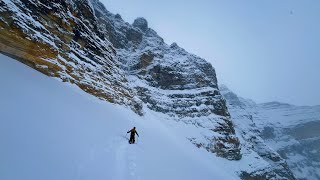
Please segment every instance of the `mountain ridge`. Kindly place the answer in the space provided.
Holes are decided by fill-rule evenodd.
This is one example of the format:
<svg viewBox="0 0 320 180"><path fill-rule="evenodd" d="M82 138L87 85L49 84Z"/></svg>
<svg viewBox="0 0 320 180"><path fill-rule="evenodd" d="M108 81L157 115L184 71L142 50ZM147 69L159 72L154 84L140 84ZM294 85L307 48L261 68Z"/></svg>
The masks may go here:
<svg viewBox="0 0 320 180"><path fill-rule="evenodd" d="M319 140L320 136L319 132L320 128L320 106L300 106L292 105L287 103L275 102L260 103L258 104L240 97L231 91L225 86L220 86L225 89L221 92L227 100L228 106L236 125L238 120L247 121L253 121L256 131L256 136L260 137L264 142L264 144L276 151L277 156L286 161L294 176L300 179L319 179L319 157L317 154L320 150Z"/></svg>

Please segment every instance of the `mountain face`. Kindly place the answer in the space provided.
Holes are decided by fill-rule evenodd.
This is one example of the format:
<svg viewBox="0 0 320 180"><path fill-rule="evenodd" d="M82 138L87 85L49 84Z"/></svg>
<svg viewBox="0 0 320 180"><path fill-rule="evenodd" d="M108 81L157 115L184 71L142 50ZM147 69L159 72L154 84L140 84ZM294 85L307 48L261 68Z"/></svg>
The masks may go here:
<svg viewBox="0 0 320 180"><path fill-rule="evenodd" d="M297 106L275 102L260 104L258 106L259 116L256 117L257 121L257 125L261 130L261 134L267 144L278 152L287 162L297 178L302 179L320 179L320 110L320 106Z"/></svg>
<svg viewBox="0 0 320 180"><path fill-rule="evenodd" d="M250 143L255 151L266 160L273 162L274 166L283 167L292 171L294 176L299 179L320 179L320 173L319 158L320 146L319 142L320 136L320 106L296 106L288 104L276 102L257 104L252 101L241 98L232 92L226 87L222 85L221 91L228 103L228 107L234 123L240 130L243 137L247 139L246 142ZM254 131L246 129L249 126L243 126L243 122L249 122ZM272 148L267 151L264 146ZM287 162L288 166L284 163L284 159ZM246 132L256 132L250 134Z"/></svg>
<svg viewBox="0 0 320 180"><path fill-rule="evenodd" d="M185 133L185 137L198 147L218 156L230 160L224 163L233 168L242 179L295 179L284 160L278 153L270 149L264 139L260 138L259 128L253 121L253 114L243 114L237 115L232 106L228 106L218 86L215 70L210 63L203 59L186 51L175 43L168 45L155 31L148 27L148 22L143 18L138 18L131 24L124 21L120 15L111 13L97 0L68 0L64 1L32 0L2 0L0 4L0 51L45 74L76 85L86 92L110 102L130 107L133 111L142 116L146 110L151 110L164 120L190 130ZM248 103L240 101L241 108ZM226 99L230 102L230 98L225 94ZM250 106L255 106L253 102Z"/></svg>
<svg viewBox="0 0 320 180"><path fill-rule="evenodd" d="M212 125L205 127L222 135L207 137L208 143L201 145L209 151L230 159L241 159L239 142L235 134L224 100L219 93L215 71L213 67L206 61L187 52L175 44L169 45L165 44L162 38L153 30L149 28L146 20L142 18L136 19L132 25L123 21L120 15L110 14L99 1L74 0L62 1L31 0L31 1L7 0L1 2L0 16L1 33L0 51L50 76L56 77L68 82L75 84L85 91L110 102L130 106L136 113L143 115L142 103L147 104L147 108L167 114L176 120L187 121L191 118L198 117L205 117L212 121Z"/></svg>
<svg viewBox="0 0 320 180"><path fill-rule="evenodd" d="M164 43L163 39L153 30L149 28L146 20L142 18L136 19L132 25L125 23L119 16L108 15L108 11L95 4L94 5L100 14L98 17L112 22L113 31L118 32L109 34L111 35L116 34L116 36L111 38L121 42L127 42L119 46L117 50L119 58L128 74L128 79L131 87L136 91L138 96L149 109L166 114L173 120L177 121L197 123L197 119L205 118L212 123L204 128L220 134L218 137L213 135L206 137L207 142L200 145L209 151L231 160L236 160L241 159L239 141L237 138L225 104L225 101L219 93L215 71L211 64L210 64L203 59L187 52L175 43L170 46ZM199 142L194 141L194 143L199 144Z"/></svg>
<svg viewBox="0 0 320 180"><path fill-rule="evenodd" d="M124 71L120 68L120 64L115 49L100 29L100 25L96 18L94 10L88 1L74 1L70 0L64 1L13 0L14 1L6 0L0 2L0 51L5 54L9 55L47 75L59 78L67 82L74 83L82 89L87 92L110 102L129 105L135 111L139 113L141 109L139 102L133 101L134 94L128 86Z"/></svg>

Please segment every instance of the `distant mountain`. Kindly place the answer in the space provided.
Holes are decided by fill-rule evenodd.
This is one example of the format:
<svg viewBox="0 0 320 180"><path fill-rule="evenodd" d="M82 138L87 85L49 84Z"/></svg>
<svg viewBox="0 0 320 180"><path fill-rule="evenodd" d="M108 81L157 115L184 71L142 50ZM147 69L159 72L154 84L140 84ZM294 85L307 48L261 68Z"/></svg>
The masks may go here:
<svg viewBox="0 0 320 180"><path fill-rule="evenodd" d="M256 137L262 138L265 145L275 150L281 159L285 159L294 175L299 179L308 179L315 180L320 179L320 106L296 106L285 103L277 102L270 102L261 104L257 104L250 100L239 97L225 86L221 86L221 91L228 103L227 104L233 120L235 122L235 126L243 127L243 122L251 121L256 130ZM245 132L247 131L244 126L241 131Z"/></svg>

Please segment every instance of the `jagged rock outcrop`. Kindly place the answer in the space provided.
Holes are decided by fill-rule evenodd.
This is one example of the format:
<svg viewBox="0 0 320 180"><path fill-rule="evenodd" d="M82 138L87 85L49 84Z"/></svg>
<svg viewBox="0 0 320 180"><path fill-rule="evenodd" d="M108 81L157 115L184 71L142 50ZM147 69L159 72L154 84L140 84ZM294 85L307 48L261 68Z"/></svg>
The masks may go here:
<svg viewBox="0 0 320 180"><path fill-rule="evenodd" d="M148 23L146 19L142 17L135 19L132 25L133 25L133 26L138 28L144 32L146 32L148 29Z"/></svg>

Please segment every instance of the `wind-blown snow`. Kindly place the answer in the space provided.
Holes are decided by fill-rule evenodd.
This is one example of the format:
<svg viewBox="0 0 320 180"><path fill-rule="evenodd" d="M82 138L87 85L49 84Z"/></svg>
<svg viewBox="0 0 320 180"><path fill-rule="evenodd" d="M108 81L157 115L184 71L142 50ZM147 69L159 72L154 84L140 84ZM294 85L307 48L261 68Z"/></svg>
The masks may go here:
<svg viewBox="0 0 320 180"><path fill-rule="evenodd" d="M105 102L85 93L77 87L46 76L4 55L0 55L0 80L1 84L0 99L0 180L19 180L23 179L38 180L89 179L94 180L107 179L111 180L138 179L152 180L177 179L189 180L199 179L203 180L210 179L237 179L234 174L228 174L222 165L225 160L214 156L204 150L197 148L176 132L179 128L174 128L157 119L157 114L148 110L143 118L124 107ZM134 126L136 126L140 137L137 144L128 145L125 132Z"/></svg>

